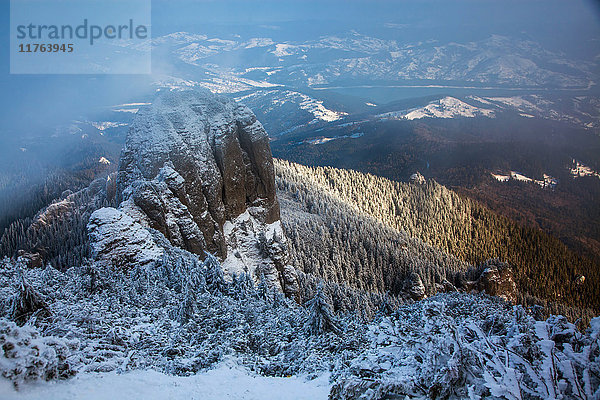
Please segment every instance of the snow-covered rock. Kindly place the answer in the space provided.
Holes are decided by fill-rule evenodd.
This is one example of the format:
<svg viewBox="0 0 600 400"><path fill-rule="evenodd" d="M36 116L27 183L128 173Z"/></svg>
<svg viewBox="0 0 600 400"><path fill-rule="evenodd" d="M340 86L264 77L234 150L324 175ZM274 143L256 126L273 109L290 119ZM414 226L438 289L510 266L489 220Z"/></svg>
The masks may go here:
<svg viewBox="0 0 600 400"><path fill-rule="evenodd" d="M228 272L251 272L257 282L263 274L269 283L289 294L295 290L295 273L286 267L287 253L284 234L279 224L279 205L275 193L274 170L268 135L249 108L201 89L161 91L151 105L141 108L132 125L122 154L117 180L117 192L121 210L141 227L152 228L162 233L173 245L204 257L205 250L221 258ZM259 244L267 251L259 251Z"/></svg>
<svg viewBox="0 0 600 400"><path fill-rule="evenodd" d="M493 110L480 107L476 107L455 98L448 96L432 102L423 107L407 110L388 112L377 116L383 119L398 119L413 120L425 118L444 118L444 119L461 117L472 118L479 116L493 118L495 115Z"/></svg>
<svg viewBox="0 0 600 400"><path fill-rule="evenodd" d="M481 274L475 282L471 282L470 287L479 291L484 292L489 295L499 297L511 303L516 304L517 300L517 290L511 266L505 263L499 262L495 260L489 260L484 266L483 272Z"/></svg>
<svg viewBox="0 0 600 400"><path fill-rule="evenodd" d="M417 273L411 273L406 279L403 286L403 292L409 297L414 300L423 300L426 296L426 290L424 285L420 277Z"/></svg>
<svg viewBox="0 0 600 400"><path fill-rule="evenodd" d="M426 181L422 174L420 174L417 170L417 172L411 175L409 179L409 180L411 183L420 184L424 184Z"/></svg>
<svg viewBox="0 0 600 400"><path fill-rule="evenodd" d="M157 260L163 255L163 249L157 246L150 232L128 215L119 210L107 207L97 210L92 214L88 223L88 228L93 256L100 264L126 269L137 265L144 266Z"/></svg>

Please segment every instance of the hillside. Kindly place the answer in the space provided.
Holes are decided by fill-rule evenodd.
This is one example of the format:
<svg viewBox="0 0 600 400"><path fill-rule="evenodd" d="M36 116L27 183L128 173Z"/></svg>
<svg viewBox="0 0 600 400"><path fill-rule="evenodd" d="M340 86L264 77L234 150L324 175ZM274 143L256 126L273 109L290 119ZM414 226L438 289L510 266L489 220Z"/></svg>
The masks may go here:
<svg viewBox="0 0 600 400"><path fill-rule="evenodd" d="M300 268L320 268L319 275L338 280L341 273L350 284L357 279L358 272L362 263L349 255L356 251L359 260L378 259L372 265L385 265L384 269L367 274L370 280L366 287L394 291L394 284L381 285L382 276L393 280L392 275L385 271L386 267L394 271L393 251L382 249L414 247L418 242L406 238L415 237L427 245L412 254L430 254L412 263L419 270L423 259L436 260L437 268L423 268L430 284L436 282L434 275L448 277L450 271L465 270L467 264L478 265L489 259L498 259L508 262L514 267L515 279L523 301L529 296L580 308L600 309L600 276L597 266L574 253L558 240L539 230L519 225L491 211L477 202L464 198L431 180L423 184L396 182L369 174L327 167L308 167L279 160L275 162L278 186L283 205L284 225L290 233L291 242L296 246L293 252L306 254L308 248L315 246L315 251L322 254L321 243L332 243L331 248L352 249L343 256L332 254L329 258L329 265L343 266L344 272L331 273L323 268L321 261L312 261L308 267L305 261L296 260ZM288 199L293 199L313 210L304 215L311 217L292 218L296 213L285 210ZM337 204L374 218L380 225L367 219L357 222L348 216L340 217ZM354 245L351 232L359 232L367 252ZM337 218L319 224L319 215L336 215ZM306 226L305 235L295 240L299 226ZM444 255L444 251L460 259L463 263ZM347 224L346 233L339 235L336 231L345 232L343 224ZM396 231L394 240L390 227ZM350 263L342 257L349 257Z"/></svg>

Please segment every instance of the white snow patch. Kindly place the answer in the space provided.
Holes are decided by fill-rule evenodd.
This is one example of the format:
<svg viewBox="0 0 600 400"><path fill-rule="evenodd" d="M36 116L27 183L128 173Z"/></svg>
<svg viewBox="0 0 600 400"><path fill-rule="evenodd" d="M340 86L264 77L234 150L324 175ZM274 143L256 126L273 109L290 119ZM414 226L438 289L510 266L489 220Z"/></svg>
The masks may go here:
<svg viewBox="0 0 600 400"><path fill-rule="evenodd" d="M101 157L98 161L100 164L109 165L112 163L107 159L105 157Z"/></svg>
<svg viewBox="0 0 600 400"><path fill-rule="evenodd" d="M510 181L510 175L494 174L493 172L491 175L497 180L501 182L507 182L509 179Z"/></svg>
<svg viewBox="0 0 600 400"><path fill-rule="evenodd" d="M573 166L570 170L570 172L573 176L575 178L587 176L595 176L599 178L600 180L600 173L597 172L588 166L576 160L573 160Z"/></svg>
<svg viewBox="0 0 600 400"><path fill-rule="evenodd" d="M517 171L511 171L507 174L503 173L494 174L496 173L491 173L492 177L501 182L507 182L510 180L515 180L523 182L529 182L537 184L543 188L553 188L560 182L556 178L544 173L542 180L537 180L529 177Z"/></svg>
<svg viewBox="0 0 600 400"><path fill-rule="evenodd" d="M167 375L153 370L140 370L123 373L84 373L66 381L42 382L24 385L17 392L8 380L0 377L0 393L3 400L74 400L78 399L99 400L127 399L132 400L161 400L165 399L178 400L200 399L207 400L237 399L254 400L298 400L327 399L330 387L327 374L308 382L305 377L294 376L289 378L281 377L267 377L254 374L236 365L229 365L222 363L215 369L187 377Z"/></svg>
<svg viewBox="0 0 600 400"><path fill-rule="evenodd" d="M327 108L323 105L323 102L302 94L300 95L303 99L299 107L313 114L315 118L324 121L328 122L332 122L340 119L348 113L338 111L334 111Z"/></svg>
<svg viewBox="0 0 600 400"><path fill-rule="evenodd" d="M448 96L436 101L432 102L423 107L407 110L395 111L377 115L381 119L399 119L412 120L426 118L445 118L443 119L462 117L472 118L478 116L482 116L491 118L495 116L494 111L489 109L473 106L453 97Z"/></svg>
<svg viewBox="0 0 600 400"><path fill-rule="evenodd" d="M91 122L91 125L95 127L97 129L101 131L103 131L110 128L113 128L125 126L129 125L127 123L123 123L107 121L103 121L101 122Z"/></svg>
<svg viewBox="0 0 600 400"><path fill-rule="evenodd" d="M114 106L115 107L127 107L140 106L149 105L152 103L146 102L139 102L137 103L127 103Z"/></svg>
<svg viewBox="0 0 600 400"><path fill-rule="evenodd" d="M140 110L137 108L126 109L120 108L122 109L114 109L111 111L116 112L123 112L132 113L136 113Z"/></svg>
<svg viewBox="0 0 600 400"><path fill-rule="evenodd" d="M334 138L330 138L325 137L321 138L320 138L309 140L308 143L316 145L323 144L336 139L334 136Z"/></svg>
<svg viewBox="0 0 600 400"><path fill-rule="evenodd" d="M307 140L306 143L317 145L323 144L337 139L346 138L358 138L363 136L365 134L362 132L358 132L348 135L343 135L332 137L324 137Z"/></svg>
<svg viewBox="0 0 600 400"><path fill-rule="evenodd" d="M247 42L242 45L245 49L248 49L258 47L263 47L270 46L274 44L273 40L270 38L252 38Z"/></svg>
<svg viewBox="0 0 600 400"><path fill-rule="evenodd" d="M534 180L524 175L519 172L515 171L511 171L510 174L512 179L525 182L530 182Z"/></svg>
<svg viewBox="0 0 600 400"><path fill-rule="evenodd" d="M272 55L273 54L278 57L290 56L291 55L295 53L291 50L296 47L294 46L289 44L279 43L280 44L276 44L276 49L272 51Z"/></svg>
<svg viewBox="0 0 600 400"><path fill-rule="evenodd" d="M263 214L265 210L260 207L251 207L231 221L226 221L223 228L223 232L227 245L227 257L221 264L225 277L230 280L236 274L248 273L258 284L262 274L270 287L281 288L274 259L282 256L287 248L286 238L279 220L269 224L265 224L259 221L254 215ZM263 250L270 252L271 257L265 257Z"/></svg>

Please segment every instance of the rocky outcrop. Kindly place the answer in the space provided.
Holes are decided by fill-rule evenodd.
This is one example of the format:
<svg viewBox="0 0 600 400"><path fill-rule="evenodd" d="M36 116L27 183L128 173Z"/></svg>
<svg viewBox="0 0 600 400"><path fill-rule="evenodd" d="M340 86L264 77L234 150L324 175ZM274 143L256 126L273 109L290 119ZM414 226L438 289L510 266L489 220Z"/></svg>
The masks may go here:
<svg viewBox="0 0 600 400"><path fill-rule="evenodd" d="M445 279L440 283L435 284L435 288L437 293L447 293L456 292L457 288L450 282Z"/></svg>
<svg viewBox="0 0 600 400"><path fill-rule="evenodd" d="M137 266L144 266L158 260L163 255L163 249L156 244L150 232L128 215L121 211L107 206L93 212L88 223L88 229L92 250L92 255L96 261L105 266L120 268L131 268Z"/></svg>
<svg viewBox="0 0 600 400"><path fill-rule="evenodd" d="M482 267L483 270L476 281L467 282L466 287L468 291L473 290L484 292L489 295L499 297L513 304L517 303L517 290L511 265L495 260L488 260Z"/></svg>
<svg viewBox="0 0 600 400"><path fill-rule="evenodd" d="M418 184L420 185L425 184L426 180L422 174L420 174L417 170L417 172L411 175L409 179L409 182L414 184Z"/></svg>
<svg viewBox="0 0 600 400"><path fill-rule="evenodd" d="M39 252L30 253L23 250L19 250L17 254L18 259L22 261L28 268L41 268L43 265L43 259Z"/></svg>
<svg viewBox="0 0 600 400"><path fill-rule="evenodd" d="M249 109L230 100L197 90L164 92L148 107L140 110L130 130L120 163L118 177L118 192L121 201L130 199L145 213L152 227L162 232L168 238L181 236L187 250L200 254L206 249L222 258L227 258L227 247L222 230L225 221L231 221L251 207L260 208L263 222L269 224L279 219L279 208L275 192L274 171L268 136ZM205 242L200 245L195 237L188 237L181 225L189 225L187 221L178 220L171 224L165 209L173 206L188 208L184 220L189 216L201 231ZM157 181L164 183L158 187ZM188 231L193 236L196 232Z"/></svg>
<svg viewBox="0 0 600 400"><path fill-rule="evenodd" d="M517 299L516 283L515 283L511 267L506 267L490 266L484 270L477 282L476 287L478 290L490 295L499 297L511 303L515 304Z"/></svg>
<svg viewBox="0 0 600 400"><path fill-rule="evenodd" d="M245 272L252 274L258 281L262 276L274 287L292 295L297 289L295 270L289 266L286 241L279 219L279 206L275 191L274 170L268 135L247 107L204 90L162 91L150 106L140 109L130 129L122 155L116 180L116 197L120 210L104 211L91 219L88 227L96 259L114 262L115 258L125 260L132 255L115 253L121 245L101 235L109 230L114 231L126 247L132 244L122 232L131 228L140 235L138 245L153 247L139 230L154 229L162 234L172 245L203 257L207 251L221 259L224 270L230 274ZM140 264L143 260L133 258L133 262Z"/></svg>
<svg viewBox="0 0 600 400"><path fill-rule="evenodd" d="M403 290L404 294L413 300L417 301L426 298L426 290L424 285L419 275L413 272L405 280L403 286Z"/></svg>

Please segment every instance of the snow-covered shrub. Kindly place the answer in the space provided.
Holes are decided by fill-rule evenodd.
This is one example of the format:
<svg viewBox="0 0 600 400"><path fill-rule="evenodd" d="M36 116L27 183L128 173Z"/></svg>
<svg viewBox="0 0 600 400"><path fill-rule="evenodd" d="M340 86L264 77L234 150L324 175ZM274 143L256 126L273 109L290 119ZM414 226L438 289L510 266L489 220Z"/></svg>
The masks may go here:
<svg viewBox="0 0 600 400"><path fill-rule="evenodd" d="M421 398L573 399L599 398L600 394L600 318L593 319L590 329L584 334L577 331L575 326L562 317L552 317L545 321L536 321L520 307L513 308L492 298L460 294L444 294L400 308L392 317L384 318L370 329L371 349L352 361L347 369L338 372L338 380L331 393L331 399L378 399L407 396Z"/></svg>
<svg viewBox="0 0 600 400"><path fill-rule="evenodd" d="M36 328L30 325L20 327L13 322L0 317L0 346L2 350L0 356L0 375L12 381L15 386L27 381L38 380L65 379L76 374L77 358L74 352L78 345L77 341L64 340L51 336L42 336Z"/></svg>
<svg viewBox="0 0 600 400"><path fill-rule="evenodd" d="M23 270L24 278L46 303L52 318L30 320L41 336L78 340L81 346L75 353L80 360L79 371L99 372L145 368L156 368L172 374L189 375L210 367L229 355L237 357L246 366L262 374L284 376L305 372L318 374L356 356L364 343L365 325L346 317L342 334L312 334L305 329L309 316L307 309L263 286L256 287L247 275L236 276L230 281L224 279L217 260L209 255L204 262L187 252L173 248L156 265L117 270L97 264L87 264L61 272L51 267ZM19 293L20 272L12 262L5 260L0 266L0 290L10 299ZM11 319L10 307L3 307L1 317Z"/></svg>

